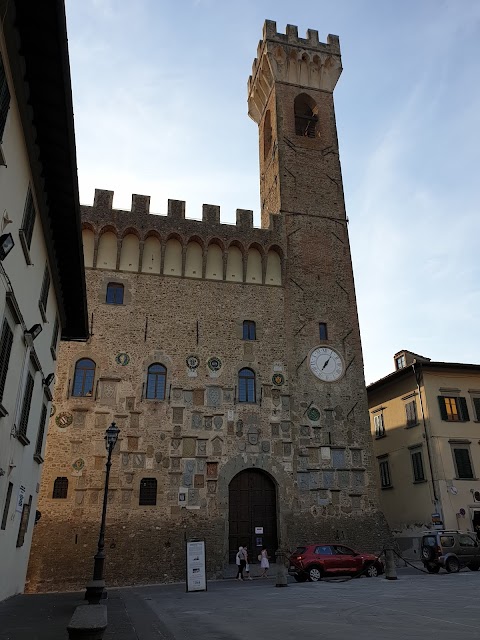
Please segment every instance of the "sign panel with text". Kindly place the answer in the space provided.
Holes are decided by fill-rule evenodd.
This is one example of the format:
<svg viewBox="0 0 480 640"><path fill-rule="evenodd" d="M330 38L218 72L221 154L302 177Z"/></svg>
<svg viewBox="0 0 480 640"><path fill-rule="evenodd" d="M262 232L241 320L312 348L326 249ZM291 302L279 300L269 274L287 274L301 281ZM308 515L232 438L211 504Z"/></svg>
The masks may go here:
<svg viewBox="0 0 480 640"><path fill-rule="evenodd" d="M186 541L186 560L187 578L186 582L187 592L196 591L207 591L206 574L206 564L205 543L202 539L197 541Z"/></svg>

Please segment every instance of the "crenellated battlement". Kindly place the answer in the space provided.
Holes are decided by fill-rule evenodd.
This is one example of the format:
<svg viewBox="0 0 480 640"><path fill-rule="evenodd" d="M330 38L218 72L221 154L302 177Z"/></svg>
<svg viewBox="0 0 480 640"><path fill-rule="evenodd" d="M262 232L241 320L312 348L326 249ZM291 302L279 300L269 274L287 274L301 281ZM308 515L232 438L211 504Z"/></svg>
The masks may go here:
<svg viewBox="0 0 480 640"><path fill-rule="evenodd" d="M318 89L329 92L333 91L342 70L339 36L328 34L326 43L319 42L318 30L308 29L306 38L298 37L298 27L294 25L286 25L286 33L278 33L275 21L266 20L263 29L263 39L258 43L257 56L252 63L252 74L248 80L248 93L249 115L258 123L262 116L269 94L274 82L281 82L304 86L305 88Z"/></svg>
<svg viewBox="0 0 480 640"><path fill-rule="evenodd" d="M236 224L225 224L220 221L220 206L203 204L202 220L185 218L185 201L168 200L167 215L150 214L150 196L133 194L131 211L113 209L113 191L95 189L94 206L81 206L84 245L85 265L89 267L114 270L167 275L246 283L282 285L285 265L285 245L283 216L279 214L270 216L269 228L254 228L252 210L236 209Z"/></svg>
<svg viewBox="0 0 480 640"><path fill-rule="evenodd" d="M263 27L263 42L269 40L289 44L306 48L313 49L327 53L333 53L340 54L340 46L338 36L330 34L327 37L327 43L323 43L319 41L318 30L307 29L307 38L300 38L298 35L298 27L295 25L287 25L285 34L278 32L276 22L271 20L266 20ZM259 47L261 46L262 42L260 42Z"/></svg>
<svg viewBox="0 0 480 640"><path fill-rule="evenodd" d="M186 207L186 201L168 199L167 215L155 214L150 212L150 196L132 194L132 203L130 211L113 208L113 201L114 191L95 189L95 193L93 207L82 205L82 219L92 224L115 220L120 226L145 228L145 226L155 228L168 226L172 221L179 222L184 221L189 225L203 225L198 227L199 231L207 225L211 228L217 226L225 233L232 231L236 234L240 232L252 232L267 237L273 233L277 235L281 233L282 225L282 218L279 214L271 215L269 227L265 228L254 228L253 223L253 210L236 209L236 224L222 223L220 219L220 206L209 204L202 204L202 221L185 217Z"/></svg>

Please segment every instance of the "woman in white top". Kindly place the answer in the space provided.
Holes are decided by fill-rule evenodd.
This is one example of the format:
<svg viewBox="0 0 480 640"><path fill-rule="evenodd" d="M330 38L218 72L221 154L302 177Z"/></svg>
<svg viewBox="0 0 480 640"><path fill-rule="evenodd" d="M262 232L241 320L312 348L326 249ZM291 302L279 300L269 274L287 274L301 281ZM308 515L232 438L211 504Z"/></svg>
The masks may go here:
<svg viewBox="0 0 480 640"><path fill-rule="evenodd" d="M261 552L261 565L260 565L263 570L261 577L267 577L267 572L269 568L269 566L268 553L266 548L263 548Z"/></svg>

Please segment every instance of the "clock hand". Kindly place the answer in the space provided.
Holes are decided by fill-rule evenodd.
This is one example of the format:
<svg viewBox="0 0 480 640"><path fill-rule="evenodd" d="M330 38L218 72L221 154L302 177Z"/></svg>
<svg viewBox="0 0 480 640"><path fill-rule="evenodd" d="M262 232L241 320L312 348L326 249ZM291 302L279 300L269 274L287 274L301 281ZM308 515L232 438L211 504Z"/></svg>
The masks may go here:
<svg viewBox="0 0 480 640"><path fill-rule="evenodd" d="M322 370L325 369L325 368L328 364L331 358L332 357L329 357L324 364L322 368Z"/></svg>

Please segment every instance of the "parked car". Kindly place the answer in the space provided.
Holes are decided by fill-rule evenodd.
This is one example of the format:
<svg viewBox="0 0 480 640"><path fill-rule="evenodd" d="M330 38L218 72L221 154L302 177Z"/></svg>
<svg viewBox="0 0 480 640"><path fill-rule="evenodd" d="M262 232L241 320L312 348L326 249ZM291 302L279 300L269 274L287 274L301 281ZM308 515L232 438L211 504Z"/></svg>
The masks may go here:
<svg viewBox="0 0 480 640"><path fill-rule="evenodd" d="M466 566L473 571L477 571L480 566L480 546L475 533L471 532L465 532L454 530L440 530L425 532L422 537L421 550L422 562L429 573L438 573L441 567L445 568L447 572L458 572L461 568Z"/></svg>
<svg viewBox="0 0 480 640"><path fill-rule="evenodd" d="M365 575L372 578L384 573L384 566L382 560L375 555L357 552L346 546L337 544L311 544L306 546L299 546L291 556L289 572L297 582L312 581L319 581L324 576L338 574L360 574L363 570Z"/></svg>

